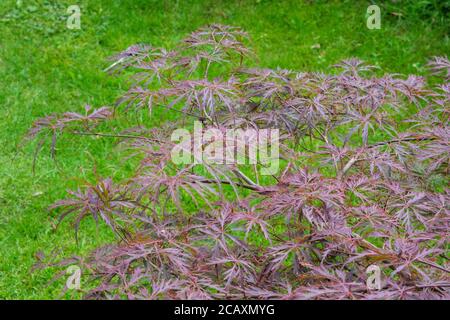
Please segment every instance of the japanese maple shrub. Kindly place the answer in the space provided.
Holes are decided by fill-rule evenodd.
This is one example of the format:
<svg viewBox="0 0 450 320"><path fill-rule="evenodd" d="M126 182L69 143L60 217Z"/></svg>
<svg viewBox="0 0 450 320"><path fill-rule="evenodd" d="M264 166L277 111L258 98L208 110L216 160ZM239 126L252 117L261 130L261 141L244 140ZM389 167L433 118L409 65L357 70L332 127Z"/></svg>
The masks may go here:
<svg viewBox="0 0 450 320"><path fill-rule="evenodd" d="M115 56L108 72L133 74L134 83L113 107L87 108L84 114L69 112L37 119L28 136L37 139L37 152L48 142L53 156L60 134L83 134L119 140L125 159L138 159L134 172L126 180L117 182L109 177L81 187L51 206L59 220L70 219L78 233L80 221L90 218L108 225L117 237L117 241L94 251L90 256L61 260L58 265L79 264L96 285L85 292L87 298L186 299L242 298L247 299L449 299L448 237L450 228L448 176L450 147L449 142L450 62L444 57L435 57L429 64L433 85L428 85L426 77L384 74L378 69L352 57L335 65L331 74L254 67L255 56L247 46L248 34L236 27L214 25L195 31L171 50L136 44ZM177 142L170 137L176 128L192 128L194 121L201 123L204 131L212 128L224 132L231 129L279 129L280 167L275 175L261 175L261 169L267 164L227 163L212 161L175 164L172 157ZM107 128L109 119L122 117L131 112L151 113L156 108L164 108L178 116L152 129L141 123L122 132L98 130L98 123ZM381 270L381 288L371 288L366 285L368 267L373 265ZM210 143L203 140L202 151Z"/></svg>

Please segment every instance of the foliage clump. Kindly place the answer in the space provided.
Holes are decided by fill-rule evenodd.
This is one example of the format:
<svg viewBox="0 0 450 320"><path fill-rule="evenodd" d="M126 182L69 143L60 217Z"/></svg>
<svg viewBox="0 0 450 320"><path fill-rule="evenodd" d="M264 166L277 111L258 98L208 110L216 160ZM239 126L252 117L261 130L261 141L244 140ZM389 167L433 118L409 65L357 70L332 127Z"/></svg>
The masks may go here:
<svg viewBox="0 0 450 320"><path fill-rule="evenodd" d="M119 183L107 178L82 187L51 207L59 212L60 220L72 218L76 231L85 217L106 223L117 236L117 242L97 249L89 257L61 261L61 265L78 262L98 286L85 293L88 298L172 299L248 298L253 299L449 299L448 238L450 228L448 176L450 147L449 140L450 62L444 57L437 57L428 64L437 85L430 89L424 77L384 74L354 57L336 64L332 74L249 67L255 56L247 46L249 36L239 28L212 24L193 33L172 50L137 44L117 55L107 71L133 73L134 84L118 101L115 108L87 109L84 115L72 112L36 120L29 137L39 138L38 149L50 138L52 154L59 134L66 133L114 137L126 146L126 156L140 159L131 177ZM170 154L176 144L170 139L174 128L189 127L194 120L201 122L205 128L228 129L280 129L280 167L278 175L260 176L261 165L205 163L175 164ZM165 108L182 116L157 128L137 126L116 134L95 131L99 123L130 112L151 112L155 108ZM383 272L382 290L371 290L366 286L367 267L377 265ZM441 181L439 187L429 181Z"/></svg>

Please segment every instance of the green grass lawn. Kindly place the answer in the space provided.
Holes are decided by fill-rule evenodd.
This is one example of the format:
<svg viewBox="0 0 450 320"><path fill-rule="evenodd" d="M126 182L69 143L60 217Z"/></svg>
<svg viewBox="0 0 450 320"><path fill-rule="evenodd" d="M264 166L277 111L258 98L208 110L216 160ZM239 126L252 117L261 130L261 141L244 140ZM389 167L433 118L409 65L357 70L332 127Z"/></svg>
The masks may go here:
<svg viewBox="0 0 450 320"><path fill-rule="evenodd" d="M0 8L0 161L0 298L13 299L50 299L59 297L63 284L62 280L49 284L54 275L52 270L32 272L36 252L41 250L48 253L55 249L63 250L65 256L84 253L98 244L112 239L112 235L104 228L95 229L93 223L82 223L79 245L75 243L74 232L67 222L54 231L52 215L46 208L56 200L65 197L65 190L76 187L79 179L90 179L94 175L93 166L100 175L119 178L127 175L129 164L120 162L111 140L82 137L67 137L58 142L58 163L52 161L47 151L39 155L34 176L32 170L34 143L28 144L19 149L23 136L36 118L55 112L80 111L87 102L96 107L112 104L127 87L126 80L109 76L101 71L107 66L106 57L135 43L149 43L156 46L170 46L195 29L210 23L220 23L240 26L249 32L261 66L273 68L279 67L307 71L325 71L333 64L344 58L356 56L389 72L425 74L424 65L430 56L450 53L448 34L449 22L422 5L434 1L423 1L419 4L382 6L382 22L380 30L369 30L366 26L366 11L369 1L270 1L263 0L241 1L167 1L46 0L1 0ZM67 6L78 3L81 8L81 30L66 29ZM147 126L156 126L166 115L157 112ZM67 298L78 296L66 294Z"/></svg>

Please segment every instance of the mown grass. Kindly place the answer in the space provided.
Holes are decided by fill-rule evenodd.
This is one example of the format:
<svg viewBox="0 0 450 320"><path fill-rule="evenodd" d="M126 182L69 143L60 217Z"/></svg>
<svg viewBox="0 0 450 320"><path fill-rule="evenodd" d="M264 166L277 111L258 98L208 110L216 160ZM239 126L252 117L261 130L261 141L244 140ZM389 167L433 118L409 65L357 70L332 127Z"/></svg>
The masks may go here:
<svg viewBox="0 0 450 320"><path fill-rule="evenodd" d="M1 149L0 160L0 298L28 299L49 299L58 297L63 285L62 280L49 284L55 273L51 270L31 272L37 250L49 252L56 248L63 250L65 255L82 254L99 244L112 239L111 235L104 227L97 231L92 223L82 223L79 245L75 243L73 230L67 222L54 231L52 217L47 210L48 205L65 196L65 190L76 187L79 179L92 179L94 172L119 179L127 174L130 164L120 162L112 140L83 137L65 137L58 144L58 161L56 165L45 151L39 156L35 174L32 173L33 143L19 148L23 137L35 118L55 112L80 111L85 103L97 106L112 104L127 87L126 80L107 76L102 70L106 65L106 57L135 43L143 42L158 46L170 46L193 30L209 23L222 23L240 26L250 33L261 66L274 68L278 67L309 71L326 71L329 66L344 58L355 56L379 66L387 72L423 74L427 57L449 53L448 22L442 15L427 12L433 5L420 6L411 1L406 6L392 5L382 7L382 30L367 30L366 25L366 9L369 3L364 1L267 1L263 0L241 1L147 1L141 0L127 1L85 0L43 1L33 0L25 1L2 0L0 4L0 141ZM81 30L66 29L66 7L76 3L82 7ZM155 126L168 116L158 111L146 125ZM76 294L67 293L64 298L80 297Z"/></svg>

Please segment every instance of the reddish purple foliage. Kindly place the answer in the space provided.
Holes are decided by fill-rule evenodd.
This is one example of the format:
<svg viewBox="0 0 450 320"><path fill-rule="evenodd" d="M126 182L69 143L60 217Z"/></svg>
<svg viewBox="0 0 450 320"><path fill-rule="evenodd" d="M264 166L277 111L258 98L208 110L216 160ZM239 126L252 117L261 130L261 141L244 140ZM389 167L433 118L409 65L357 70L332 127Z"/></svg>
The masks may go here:
<svg viewBox="0 0 450 320"><path fill-rule="evenodd" d="M118 55L109 70L119 71L126 68L136 71L136 84L118 101L116 113L159 107L184 113L181 120L152 129L132 128L115 137L124 141L133 155L142 159L131 178L115 185L110 178L88 186L50 207L60 210L60 220L72 216L77 231L81 220L88 217L104 221L118 237L118 242L101 248L79 262L99 285L85 294L90 298L171 299L248 298L253 299L449 299L450 282L448 264L449 214L450 192L447 187L450 158L449 102L450 94L448 79L450 61L443 57L435 58L430 64L433 75L443 77L438 88L428 88L425 77L390 75L376 76L373 67L353 58L337 64L338 74L303 73L289 70L274 70L244 67L244 58L253 57L246 45L247 35L238 28L214 25L192 33L172 51L141 45L131 47ZM277 128L281 130L283 168L277 176L263 178L253 166L208 164L174 165L169 154L174 144L170 140L171 130L188 125L188 119L200 119L207 127L226 128ZM83 116L72 112L37 120L30 132L32 138L44 132L52 135L53 151L57 135L65 131L107 136L92 131L93 125L112 116L110 109L102 108ZM381 290L369 290L366 285L366 268L373 264L380 266L386 282ZM444 181L441 187L435 185L436 178ZM68 259L62 265L74 262Z"/></svg>

